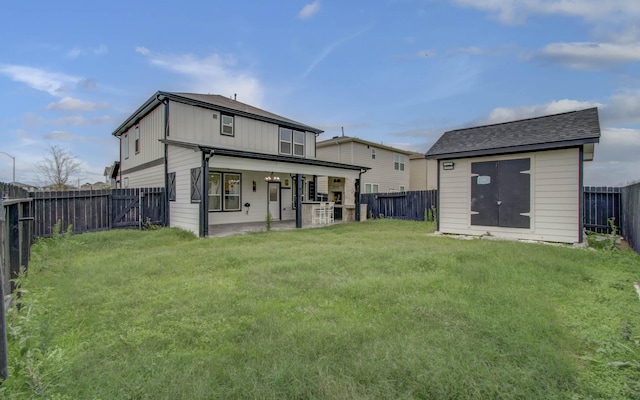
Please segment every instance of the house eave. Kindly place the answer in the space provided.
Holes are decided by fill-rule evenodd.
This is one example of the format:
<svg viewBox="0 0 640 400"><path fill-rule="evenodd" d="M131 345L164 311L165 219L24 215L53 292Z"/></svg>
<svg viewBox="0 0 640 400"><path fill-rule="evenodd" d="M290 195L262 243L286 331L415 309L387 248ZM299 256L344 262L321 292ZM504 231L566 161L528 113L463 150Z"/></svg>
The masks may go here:
<svg viewBox="0 0 640 400"><path fill-rule="evenodd" d="M430 159L448 159L465 158L495 155L509 154L536 151L559 149L577 147L581 147L586 144L597 143L599 142L599 137L593 137L595 138L590 138L568 141L533 144L500 148L481 149L477 150L435 154L426 153L425 158Z"/></svg>
<svg viewBox="0 0 640 400"><path fill-rule="evenodd" d="M363 139L352 137L340 137L336 138L329 139L316 143L316 148L320 148L329 147L333 145L336 145L354 142L369 146L371 146L409 156L415 153L414 151L409 151L393 147L378 143L368 141Z"/></svg>

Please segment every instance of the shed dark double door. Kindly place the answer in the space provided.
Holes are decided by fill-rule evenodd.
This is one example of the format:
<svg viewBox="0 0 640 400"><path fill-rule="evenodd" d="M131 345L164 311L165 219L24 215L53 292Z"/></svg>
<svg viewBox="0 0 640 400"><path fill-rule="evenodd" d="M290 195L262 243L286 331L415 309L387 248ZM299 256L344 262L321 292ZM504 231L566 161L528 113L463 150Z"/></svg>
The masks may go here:
<svg viewBox="0 0 640 400"><path fill-rule="evenodd" d="M471 164L472 175L471 190L471 225L523 228L530 228L530 215L521 215L530 213L530 158L494 161L488 162L477 162Z"/></svg>

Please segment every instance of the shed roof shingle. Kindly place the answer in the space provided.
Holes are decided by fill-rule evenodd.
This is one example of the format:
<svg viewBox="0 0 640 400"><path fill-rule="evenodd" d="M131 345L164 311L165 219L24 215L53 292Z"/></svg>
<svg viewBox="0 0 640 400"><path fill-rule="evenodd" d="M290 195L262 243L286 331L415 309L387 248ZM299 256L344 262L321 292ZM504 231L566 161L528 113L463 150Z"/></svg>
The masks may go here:
<svg viewBox="0 0 640 400"><path fill-rule="evenodd" d="M440 159L510 153L579 146L588 143L598 143L600 135L600 127L597 107L583 110L563 113L497 124L454 130L445 132L427 152L425 157Z"/></svg>

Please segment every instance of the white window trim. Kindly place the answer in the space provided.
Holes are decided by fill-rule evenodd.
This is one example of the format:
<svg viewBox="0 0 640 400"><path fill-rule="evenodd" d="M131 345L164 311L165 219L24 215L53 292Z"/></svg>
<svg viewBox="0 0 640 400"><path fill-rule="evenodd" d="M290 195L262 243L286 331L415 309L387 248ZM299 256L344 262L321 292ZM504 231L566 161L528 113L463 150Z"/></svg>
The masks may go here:
<svg viewBox="0 0 640 400"><path fill-rule="evenodd" d="M135 126L134 135L134 148L135 154L141 153L140 152L140 129L139 125L137 125Z"/></svg>
<svg viewBox="0 0 640 400"><path fill-rule="evenodd" d="M291 155L295 157L305 157L306 153L306 132L283 126L279 126L279 135L278 148L279 154ZM291 134L291 140L283 140L282 133L283 130L288 130ZM282 151L282 144L285 143L289 145L289 152ZM302 142L296 140L297 133L302 139ZM300 148L301 152L296 152L296 147Z"/></svg>
<svg viewBox="0 0 640 400"><path fill-rule="evenodd" d="M221 114L221 121L220 134L226 136L231 136L233 137L235 133L235 117L231 115L225 114ZM225 127L229 127L231 128L231 132L229 133L225 133L224 130ZM231 120L229 124L229 121L225 122L225 118L230 118Z"/></svg>
<svg viewBox="0 0 640 400"><path fill-rule="evenodd" d="M404 155L396 154L394 154L394 170L399 171L405 171L405 166L406 160Z"/></svg>
<svg viewBox="0 0 640 400"><path fill-rule="evenodd" d="M374 160L376 159L376 150L375 148L371 148L371 159Z"/></svg>

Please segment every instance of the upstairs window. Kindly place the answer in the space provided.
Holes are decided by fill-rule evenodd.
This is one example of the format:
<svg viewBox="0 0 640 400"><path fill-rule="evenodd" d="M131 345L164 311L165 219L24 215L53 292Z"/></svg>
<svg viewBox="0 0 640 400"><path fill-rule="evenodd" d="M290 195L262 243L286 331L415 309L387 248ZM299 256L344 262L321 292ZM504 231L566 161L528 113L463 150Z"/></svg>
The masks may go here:
<svg viewBox="0 0 640 400"><path fill-rule="evenodd" d="M371 148L371 159L374 160L376 159L376 150L375 148Z"/></svg>
<svg viewBox="0 0 640 400"><path fill-rule="evenodd" d="M304 132L298 131L294 131L294 134L293 139L294 137L293 146L293 155L303 157L304 155L304 142L305 136Z"/></svg>
<svg viewBox="0 0 640 400"><path fill-rule="evenodd" d="M291 154L292 140L293 131L291 129L281 128L280 129L280 148L279 150L281 154Z"/></svg>
<svg viewBox="0 0 640 400"><path fill-rule="evenodd" d="M223 135L230 136L234 136L234 117L230 115L221 114L221 134Z"/></svg>
<svg viewBox="0 0 640 400"><path fill-rule="evenodd" d="M394 170L400 171L404 171L405 169L405 157L404 155L394 154Z"/></svg>
<svg viewBox="0 0 640 400"><path fill-rule="evenodd" d="M140 151L140 130L139 125L136 125L134 133L134 146L135 152L137 155Z"/></svg>
<svg viewBox="0 0 640 400"><path fill-rule="evenodd" d="M305 153L305 133L301 131L280 127L279 144L279 150L280 154L295 155L293 156L304 157Z"/></svg>
<svg viewBox="0 0 640 400"><path fill-rule="evenodd" d="M124 159L128 159L129 157L129 149L128 134L124 134L122 137L121 141L122 147L122 156Z"/></svg>

